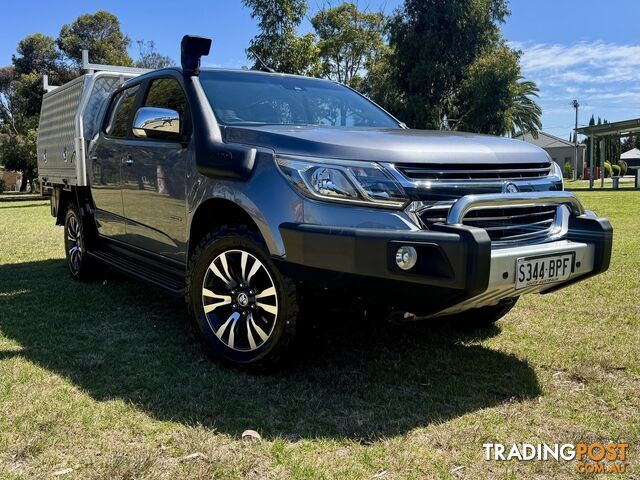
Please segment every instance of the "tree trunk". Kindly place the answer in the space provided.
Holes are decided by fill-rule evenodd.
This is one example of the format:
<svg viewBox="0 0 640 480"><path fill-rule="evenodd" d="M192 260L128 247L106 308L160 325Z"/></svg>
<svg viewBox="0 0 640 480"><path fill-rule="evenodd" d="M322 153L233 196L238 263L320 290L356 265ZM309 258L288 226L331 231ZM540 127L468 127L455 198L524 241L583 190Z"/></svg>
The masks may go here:
<svg viewBox="0 0 640 480"><path fill-rule="evenodd" d="M25 192L26 190L28 178L26 173L23 173L21 181L21 183L19 191L21 192Z"/></svg>

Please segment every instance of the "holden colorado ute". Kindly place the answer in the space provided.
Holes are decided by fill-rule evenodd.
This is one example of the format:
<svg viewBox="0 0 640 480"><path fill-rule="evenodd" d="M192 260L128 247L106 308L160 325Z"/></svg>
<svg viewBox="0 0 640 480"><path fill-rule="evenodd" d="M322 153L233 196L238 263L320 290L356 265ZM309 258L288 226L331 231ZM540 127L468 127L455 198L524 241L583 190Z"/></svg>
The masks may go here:
<svg viewBox="0 0 640 480"><path fill-rule="evenodd" d="M478 324L497 321L525 294L552 292L602 272L609 267L612 244L612 226L585 208L573 194L563 191L562 171L542 149L522 141L468 133L411 129L356 91L332 81L265 71L200 68L200 57L209 53L210 39L186 35L182 42L181 67L146 71L84 63L88 73L62 86L53 88L44 96L38 135L38 166L42 186L51 196L51 213L64 232L66 259L71 276L82 280L106 264L185 298L203 342L217 358L235 365L262 369L279 361L295 338L302 289L322 288L368 300L376 309L392 309L412 318L430 318L469 312Z"/></svg>

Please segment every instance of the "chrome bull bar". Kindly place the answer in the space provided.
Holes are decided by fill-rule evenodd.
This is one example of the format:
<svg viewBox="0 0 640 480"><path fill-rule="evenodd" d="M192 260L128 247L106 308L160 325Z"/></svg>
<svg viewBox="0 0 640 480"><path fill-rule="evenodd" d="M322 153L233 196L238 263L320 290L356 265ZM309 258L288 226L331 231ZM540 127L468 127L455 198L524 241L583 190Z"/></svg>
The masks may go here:
<svg viewBox="0 0 640 480"><path fill-rule="evenodd" d="M575 195L569 192L560 191L558 192L533 192L489 194L467 195L460 198L455 202L449 211L447 216L446 223L450 225L462 225L465 216L472 210L485 208L543 206L567 206L572 213L577 216L585 214L585 210L583 206Z"/></svg>

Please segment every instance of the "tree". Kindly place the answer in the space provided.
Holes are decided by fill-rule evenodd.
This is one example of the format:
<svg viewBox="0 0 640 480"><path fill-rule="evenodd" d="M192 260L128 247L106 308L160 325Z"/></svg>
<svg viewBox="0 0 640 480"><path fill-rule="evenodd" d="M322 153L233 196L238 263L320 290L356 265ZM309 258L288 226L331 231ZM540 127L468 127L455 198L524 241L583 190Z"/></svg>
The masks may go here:
<svg viewBox="0 0 640 480"><path fill-rule="evenodd" d="M586 147L586 153L585 151L587 167L590 165L591 155L591 149L594 148L591 141L591 137L587 136L584 140ZM596 164L597 162L598 156L598 147L596 143L593 155ZM593 113L588 124L590 126L595 126L595 119Z"/></svg>
<svg viewBox="0 0 640 480"><path fill-rule="evenodd" d="M171 57L163 55L157 52L154 41L137 40L136 42L139 54L139 57L135 64L136 68L157 69L174 66L176 64Z"/></svg>
<svg viewBox="0 0 640 480"><path fill-rule="evenodd" d="M624 139L621 143L621 153L631 150L640 146L640 135L630 135L624 138Z"/></svg>
<svg viewBox="0 0 640 480"><path fill-rule="evenodd" d="M463 130L496 135L502 135L511 130L510 111L513 105L513 96L512 86L517 81L519 74L518 56L508 48L503 46L485 55L479 57L470 66L465 74L460 86L455 103L454 117L450 119L456 130Z"/></svg>
<svg viewBox="0 0 640 480"><path fill-rule="evenodd" d="M302 21L308 9L306 0L243 0L243 4L251 9L251 17L258 19L259 34L251 40L248 53L255 61L255 67L259 68L261 65L258 57L269 67L279 72L297 74L318 75L319 69L318 48L313 34L298 36L295 31Z"/></svg>
<svg viewBox="0 0 640 480"><path fill-rule="evenodd" d="M542 112L540 106L531 97L538 97L539 90L535 82L524 80L521 75L512 85L511 105L507 112L506 120L509 127L508 132L513 136L522 133L531 133L534 138L537 138L539 132L542 127L541 118Z"/></svg>
<svg viewBox="0 0 640 480"><path fill-rule="evenodd" d="M44 73L54 71L60 67L61 56L59 51L56 48L55 40L51 37L40 33L37 33L26 37L19 42L16 50L17 54L12 55L12 63L15 69L16 74L28 74L33 72Z"/></svg>
<svg viewBox="0 0 640 480"><path fill-rule="evenodd" d="M14 66L0 68L0 124L6 132L18 133L18 126L20 122L21 111L20 107L21 99L18 93L18 86L16 82L16 75Z"/></svg>
<svg viewBox="0 0 640 480"><path fill-rule="evenodd" d="M452 100L456 97L456 91L470 66L483 54L498 44L501 39L499 26L508 14L506 0L405 0L404 6L396 15L391 24L390 44L394 51L391 64L401 103L395 113L406 122L415 128L438 128L442 118L450 113Z"/></svg>
<svg viewBox="0 0 640 480"><path fill-rule="evenodd" d="M70 24L65 24L61 29L57 42L58 47L75 66L78 70L82 64L82 49L89 50L92 63L128 66L133 66L133 61L126 51L131 41L120 29L120 23L117 17L107 11L99 11L94 14L86 14L80 16Z"/></svg>
<svg viewBox="0 0 640 480"><path fill-rule="evenodd" d="M37 124L31 121L29 126L21 133L16 135L9 133L5 133L4 129L0 128L0 162L9 170L16 170L23 172L20 191L26 191L27 181L33 181L37 176L37 151L36 147L37 131Z"/></svg>
<svg viewBox="0 0 640 480"><path fill-rule="evenodd" d="M397 83L392 66L394 51L386 44L381 51L367 62L367 73L360 85L353 86L358 90L367 96L376 103L402 121L401 117L403 106L403 99L402 94L397 87Z"/></svg>
<svg viewBox="0 0 640 480"><path fill-rule="evenodd" d="M23 171L21 191L24 191L28 181L35 178L37 169L36 143L39 107L43 91L42 92L41 76L35 72L19 75L14 66L0 68L0 163L10 170Z"/></svg>
<svg viewBox="0 0 640 480"><path fill-rule="evenodd" d="M609 162L612 164L616 164L620 158L620 154L624 151L624 143L620 142L619 138L615 137L596 137L596 140L592 146L592 138L588 136L583 141L587 147L586 152L587 163L589 164L591 156L591 149L593 148L594 167L600 165L601 157L604 154L604 160ZM589 126L601 125L609 123L607 119L603 119L598 116L597 122L592 114L589 122Z"/></svg>
<svg viewBox="0 0 640 480"><path fill-rule="evenodd" d="M69 25L64 25L57 40L39 33L27 36L18 43L11 66L0 68L0 163L9 169L23 171L21 190L25 189L28 181L34 179L37 174L36 140L40 109L44 92L42 86L42 75L47 73L54 84L66 83L78 74L82 58L81 49L89 49L92 62L122 65L131 65L132 61L126 50L129 43L128 37L121 32L118 18L107 12L101 11L91 15L82 15ZM148 68L157 68L174 64L171 59L158 53L153 42L138 41L140 55L139 63Z"/></svg>
<svg viewBox="0 0 640 480"><path fill-rule="evenodd" d="M16 51L12 58L12 66L0 69L0 161L7 169L21 171L23 175L20 190L25 191L28 181L32 181L37 176L37 163L36 142L38 121L43 94L42 81L42 74L48 73L55 82L64 82L69 80L69 71L62 63L60 53L57 49L53 38L40 34L35 34L26 37L19 42Z"/></svg>
<svg viewBox="0 0 640 480"><path fill-rule="evenodd" d="M338 82L346 84L355 88L361 88L368 70L376 59L386 48L384 37L387 20L382 12L361 12L354 3L344 3L336 7L322 10L315 14L311 21L319 40L318 45L323 75Z"/></svg>

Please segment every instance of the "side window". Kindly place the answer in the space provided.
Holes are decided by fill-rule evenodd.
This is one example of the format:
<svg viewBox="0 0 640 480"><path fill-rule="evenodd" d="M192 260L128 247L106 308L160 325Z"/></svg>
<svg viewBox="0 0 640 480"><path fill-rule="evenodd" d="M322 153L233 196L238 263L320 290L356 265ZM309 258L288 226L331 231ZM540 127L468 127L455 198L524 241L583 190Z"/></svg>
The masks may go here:
<svg viewBox="0 0 640 480"><path fill-rule="evenodd" d="M115 96L110 107L109 119L105 129L106 134L116 137L123 138L127 136L129 127L129 121L134 104L138 87L137 85L122 91Z"/></svg>
<svg viewBox="0 0 640 480"><path fill-rule="evenodd" d="M186 106L187 102L183 91L178 81L172 78L165 78L161 79L153 80L150 87L145 101L144 106L150 107L165 108L177 111L180 117L180 124L182 129L184 129L185 116Z"/></svg>

